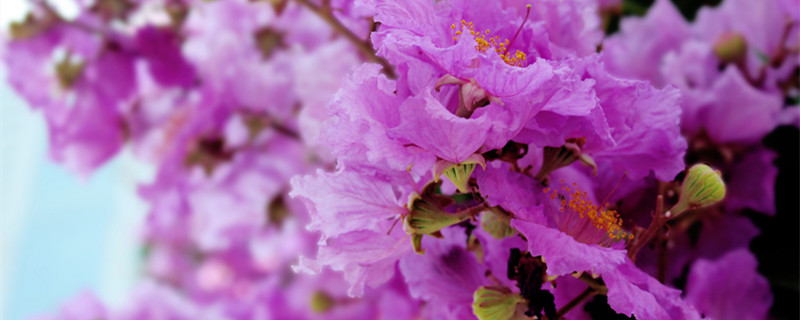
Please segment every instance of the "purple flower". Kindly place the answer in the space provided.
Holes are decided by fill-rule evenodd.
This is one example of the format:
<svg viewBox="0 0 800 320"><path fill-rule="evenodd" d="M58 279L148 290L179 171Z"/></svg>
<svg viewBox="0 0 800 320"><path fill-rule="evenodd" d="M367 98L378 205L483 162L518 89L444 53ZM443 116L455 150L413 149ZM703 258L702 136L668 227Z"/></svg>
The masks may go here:
<svg viewBox="0 0 800 320"><path fill-rule="evenodd" d="M490 284L485 274L487 270L478 260L473 253L466 249L467 238L462 228L453 227L443 230L444 240L428 237L423 239L423 245L427 252L423 255L410 255L405 257L400 261L399 266L407 284L411 295L426 302L422 312L424 316L434 319L474 319L472 312L473 293L481 286Z"/></svg>
<svg viewBox="0 0 800 320"><path fill-rule="evenodd" d="M728 67L709 90L709 97L697 108L702 108L702 111L698 111L694 114L704 122L700 128L684 128L688 133L696 132L700 129L705 129L712 140L721 143L731 142L748 143L757 142L778 125L777 119L782 107L783 102L780 96L757 90L751 86L736 68Z"/></svg>
<svg viewBox="0 0 800 320"><path fill-rule="evenodd" d="M606 73L597 56L571 62L577 76L592 84L590 95L594 101L584 100L587 105L597 105L587 113L564 112L565 108L539 113L526 127L526 131L518 141L529 141L537 145L559 146L569 139L578 140L582 150L593 157L597 164L620 174L628 172L630 178L635 180L648 176L652 171L659 180L671 180L678 173L684 169L683 158L687 144L680 135L679 121L680 111L677 107L680 101L678 91L671 88L657 89L642 81L620 79Z"/></svg>
<svg viewBox="0 0 800 320"><path fill-rule="evenodd" d="M700 319L698 312L690 303L681 299L681 291L666 286L654 278L639 269L629 261L621 265L613 272L606 273L603 278L608 288L608 303L615 310L629 316L633 315L641 318L652 319Z"/></svg>
<svg viewBox="0 0 800 320"><path fill-rule="evenodd" d="M328 114L326 107L328 101L336 94L348 73L359 63L358 57L350 44L343 40L339 40L307 52L296 52L297 56L293 59L294 87L303 108L298 117L298 126L305 142L314 145L318 145L321 138L320 132Z"/></svg>
<svg viewBox="0 0 800 320"><path fill-rule="evenodd" d="M626 18L620 24L620 33L607 39L603 43L603 56L609 70L620 76L636 79L648 80L655 85L661 87L665 82L659 68L665 54L676 49L691 36L690 26L669 0L657 0L644 18Z"/></svg>
<svg viewBox="0 0 800 320"><path fill-rule="evenodd" d="M215 92L222 103L258 112L265 112L276 119L288 119L296 99L292 90L291 55L279 49L279 40L265 52L259 49L259 44L255 35L259 32L270 32L277 33L274 37L280 37L279 30L273 30L269 28L276 19L275 14L270 5L266 3L250 3L238 0L234 1L204 3L197 5L186 19L184 28L187 38L182 48L187 59L196 66L199 75L204 80L202 85Z"/></svg>
<svg viewBox="0 0 800 320"><path fill-rule="evenodd" d="M160 84L164 86L177 86L188 87L196 80L194 68L182 55L180 49L180 43L178 38L173 31L164 28L160 29L152 26L148 26L138 30L135 39L141 53L147 61L150 72L155 80Z"/></svg>
<svg viewBox="0 0 800 320"><path fill-rule="evenodd" d="M323 232L319 244L319 251L315 260L302 258L296 270L314 273L320 273L323 266L329 266L334 270L344 272L345 278L350 284L349 295L354 296L362 296L365 285L376 287L388 281L393 275L396 262L411 251L408 240L409 236L404 233L399 226L394 228L401 216L409 212L404 205L412 191L416 188L413 181L405 181L400 177L385 176L368 168L353 169L341 168L335 173L324 173L320 171L314 176L295 177L292 181L293 189L290 195L302 198L307 204L311 218L310 230Z"/></svg>
<svg viewBox="0 0 800 320"><path fill-rule="evenodd" d="M764 1L752 6L741 1L730 0L715 8L701 8L693 25L687 24L669 1L658 1L644 19L630 18L623 21L620 33L609 38L604 44L604 58L611 71L622 76L649 80L659 87L668 84L676 85L684 94L682 122L683 131L691 137L706 134L715 143L755 144L780 123L793 123L782 115L784 93L779 84L792 77L788 70L794 70L799 62L796 50L786 49L797 46L796 34L800 28L797 19L793 19L780 1Z"/></svg>
<svg viewBox="0 0 800 320"><path fill-rule="evenodd" d="M688 276L686 294L686 299L694 304L701 313L710 318L721 319L733 317L744 319L767 319L773 299L768 281L757 272L757 262L753 254L743 248L729 253L715 260L699 260L694 263Z"/></svg>
<svg viewBox="0 0 800 320"><path fill-rule="evenodd" d="M775 183L778 171L773 162L776 158L776 154L772 151L768 149L755 149L744 155L741 160L737 162L731 170L731 177L728 183L728 199L726 202L726 209L733 211L749 208L770 215L774 215L775 211Z"/></svg>
<svg viewBox="0 0 800 320"><path fill-rule="evenodd" d="M421 174L428 170L430 153L440 159L458 164L476 153L503 147L511 139L539 145L561 146L568 139L588 139L586 150L612 162L621 159L637 159L645 168L625 168L636 178L647 176L653 169L659 178L670 179L684 166L679 162L685 146L677 134L677 112L671 106L677 103L677 96L673 90L656 91L642 82L631 82L607 76L596 58L556 61L546 59L572 59L576 54L557 54L529 49L527 54L514 55L497 41L507 34L523 47L556 42L564 46L583 36L590 28L574 30L556 23L560 14L571 15L578 9L549 2L530 8L531 24L521 20L516 28L508 23L519 11L512 6L483 16L458 6L436 5L426 2L411 1L401 6L395 2L377 3L377 19L382 23L381 30L373 35L378 51L397 66L401 74L397 82L377 77L377 67L363 67L354 73L330 105L334 117L328 122L324 143L332 147L335 156L375 165L385 162L397 170L411 166L415 173ZM531 28L552 31L547 38L530 38ZM475 28L496 30L497 37L491 37ZM427 28L407 21L425 21ZM537 58L523 63L526 55ZM523 30L514 38L516 29Z"/></svg>
<svg viewBox="0 0 800 320"><path fill-rule="evenodd" d="M779 1L765 1L754 4L741 0L727 0L719 6L714 8L702 8L698 11L693 28L693 32L696 37L708 43L714 43L724 39L725 35L736 34L741 35L747 43L747 67L742 71L755 75L763 62L763 58L758 55L764 55L771 58L776 56L778 52L798 43L797 37L788 36L800 30L799 19L791 17L791 6L787 7Z"/></svg>
<svg viewBox="0 0 800 320"><path fill-rule="evenodd" d="M426 172L433 165L434 159L432 155L419 147L411 146L407 147L400 141L395 140L387 135L387 130L399 124L399 106L403 100L393 94L396 89L394 82L378 75L379 69L377 65L366 64L356 69L346 80L342 89L335 95L328 106L330 116L321 131L321 143L331 148L331 153L342 161L383 166L400 171L412 166L412 170L421 174Z"/></svg>
<svg viewBox="0 0 800 320"><path fill-rule="evenodd" d="M562 276L577 272L588 272L602 277L608 289L608 304L618 312L639 317L656 319L685 318L700 318L693 308L681 299L679 290L668 288L636 267L628 258L623 242L632 237L623 230L617 213L594 204L592 189L583 189L592 183L583 175L568 167L555 172L552 181L562 181L545 190L531 190L530 197L536 197L539 203L538 210L530 210L526 213L516 213L510 224L528 240L528 250L532 256L541 256L547 264L547 274L553 276ZM487 171L487 174L516 175L512 172ZM526 189L517 185L509 188ZM515 181L525 181L522 177Z"/></svg>
<svg viewBox="0 0 800 320"><path fill-rule="evenodd" d="M247 152L239 152L228 160L221 159L219 163L192 163L192 159L205 159L221 156L216 154L205 154L214 151L209 143L201 140L197 150L190 150L183 160L176 164L164 164L164 169L159 174L155 183L142 189L142 195L153 204L151 215L154 230L167 233L176 227L175 223L185 223L188 231L199 247L209 250L225 248L233 243L247 240L266 223L265 207L283 192L288 179L295 174L304 172L301 145L284 137L277 137L268 143L262 144L259 149L262 153L251 150ZM188 160L190 168L182 168ZM278 150L284 153L279 155Z"/></svg>
<svg viewBox="0 0 800 320"><path fill-rule="evenodd" d="M93 170L112 157L120 148L125 138L125 125L121 115L129 108L128 100L135 91L134 57L130 51L116 43L111 44L113 49L101 50L103 43L96 36L67 23L55 23L31 38L13 39L8 44L4 59L9 68L9 82L30 104L32 108L42 110L48 123L51 159L62 163L71 170L85 177ZM91 24L93 16L80 17L82 23Z"/></svg>

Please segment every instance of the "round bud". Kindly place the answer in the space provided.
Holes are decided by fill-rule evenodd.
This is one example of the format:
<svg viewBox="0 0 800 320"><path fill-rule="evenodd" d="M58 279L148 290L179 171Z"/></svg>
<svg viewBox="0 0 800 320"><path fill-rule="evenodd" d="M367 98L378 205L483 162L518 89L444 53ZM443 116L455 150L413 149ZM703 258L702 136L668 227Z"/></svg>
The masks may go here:
<svg viewBox="0 0 800 320"><path fill-rule="evenodd" d="M524 298L518 294L512 292L508 289L504 287L482 286L477 289L474 294L472 307L475 315L481 320L508 320L513 318L517 312L517 306L526 302Z"/></svg>
<svg viewBox="0 0 800 320"><path fill-rule="evenodd" d="M724 199L726 192L726 186L722 179L720 172L704 164L696 164L690 168L682 184L679 201L671 211L671 215L675 216L687 210L708 207Z"/></svg>
<svg viewBox="0 0 800 320"><path fill-rule="evenodd" d="M745 59L747 51L747 44L745 39L741 34L729 32L722 35L715 41L713 50L716 56L723 62L728 63L742 61Z"/></svg>
<svg viewBox="0 0 800 320"><path fill-rule="evenodd" d="M314 312L319 313L323 313L329 310L334 307L335 301L329 295L321 291L317 291L312 294L311 300L311 308Z"/></svg>

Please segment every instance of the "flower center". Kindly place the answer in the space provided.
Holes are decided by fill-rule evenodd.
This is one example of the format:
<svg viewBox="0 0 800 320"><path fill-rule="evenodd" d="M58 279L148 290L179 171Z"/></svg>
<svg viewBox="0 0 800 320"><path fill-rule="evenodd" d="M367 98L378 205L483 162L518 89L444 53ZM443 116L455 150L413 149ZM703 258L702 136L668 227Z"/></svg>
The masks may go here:
<svg viewBox="0 0 800 320"><path fill-rule="evenodd" d="M475 49L481 53L485 53L491 50L495 51L507 65L524 67L527 63L526 58L526 54L516 49L512 54L509 50L511 41L507 39L501 41L499 36L490 36L491 30L487 29L484 33L480 31L476 31L473 23L461 20L460 24L461 28L455 32L453 39L457 41L459 36L467 31L473 36L476 43ZM457 28L456 24L452 24L451 29L456 30Z"/></svg>
<svg viewBox="0 0 800 320"><path fill-rule="evenodd" d="M551 201L560 199L559 212L554 216L559 229L570 235L578 241L589 244L597 244L603 246L608 246L620 240L630 240L634 236L622 230L622 221L615 210L610 210L595 204L587 197L587 193L579 188L574 182L571 186L563 186L555 190L545 187L544 192L550 194Z"/></svg>

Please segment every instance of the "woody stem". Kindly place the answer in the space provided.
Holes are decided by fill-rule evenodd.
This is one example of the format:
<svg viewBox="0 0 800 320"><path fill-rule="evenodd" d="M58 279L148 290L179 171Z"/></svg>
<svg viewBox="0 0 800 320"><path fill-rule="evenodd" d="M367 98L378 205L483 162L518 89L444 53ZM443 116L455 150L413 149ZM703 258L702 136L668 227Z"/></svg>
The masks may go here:
<svg viewBox="0 0 800 320"><path fill-rule="evenodd" d="M318 16L331 26L335 31L343 36L354 45L366 57L368 61L374 62L380 64L383 68L383 72L390 78L395 78L396 76L393 66L384 58L377 55L371 44L367 41L363 40L356 35L337 19L330 10L316 5L307 0L295 0L299 3L307 8Z"/></svg>

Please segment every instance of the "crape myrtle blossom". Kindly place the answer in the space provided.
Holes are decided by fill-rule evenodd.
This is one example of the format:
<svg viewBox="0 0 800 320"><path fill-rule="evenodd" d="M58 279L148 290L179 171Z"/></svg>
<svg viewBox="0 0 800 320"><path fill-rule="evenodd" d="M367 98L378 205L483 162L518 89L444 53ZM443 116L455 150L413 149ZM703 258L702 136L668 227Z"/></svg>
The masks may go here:
<svg viewBox="0 0 800 320"><path fill-rule="evenodd" d="M470 3L431 3L423 1L412 1L408 4L379 2L376 19L382 23L381 29L373 35L378 51L401 70L408 69L406 77L401 76L394 88L400 97L405 89L421 103L403 100L409 107L385 108L390 117L382 122L391 128L389 136L400 141L432 152L440 159L456 163L463 161L473 153L501 148L512 138L520 142L559 147L569 138L585 138L583 149L637 158L635 142L650 141L657 152L647 161L629 161L646 164L656 161L673 161L652 167L669 169L655 172L660 179L671 179L676 171L683 169L678 156L685 148L683 140L677 137L678 112L670 106L678 102L678 94L671 90L658 91L638 82L628 82L608 76L592 57L584 57L595 50L597 22L581 12L589 4L577 2L539 2L529 9L528 20L520 20L524 6L509 5L491 10L469 11L481 7ZM645 176L654 168L628 169L634 179ZM512 49L526 58L513 63L509 56ZM506 48L500 40L503 36L514 40L514 48ZM435 21L434 25L422 27L407 21ZM580 22L565 26L556 22L569 19ZM435 117L419 119L423 108ZM627 103L642 110L619 107ZM560 49L569 45L575 50ZM338 145L332 140L334 151Z"/></svg>
<svg viewBox="0 0 800 320"><path fill-rule="evenodd" d="M618 312L645 318L699 318L693 307L682 300L680 291L666 286L633 265L625 244L633 239L632 228L623 226L619 215L589 194L542 188L542 184L559 180L559 171L574 172L576 186L589 191L594 189L593 171L601 169L629 183L644 178L670 181L685 168L682 160L687 146L679 132L679 95L674 88L655 89L643 81L625 80L609 75L595 53L597 18L583 13L589 3L544 1L526 8L524 3L452 1L376 1L376 21L382 24L372 37L378 53L395 66L396 80L381 73L381 66L366 64L354 70L328 105L330 117L323 125L320 140L338 160L337 170L294 178L292 195L306 202L312 218L309 228L322 234L316 258L303 258L296 270L315 273L330 268L344 273L354 297L390 279L398 262L413 296L429 302L424 313L457 313L468 310L471 301L441 277L465 277L458 285L483 288L529 303L523 314L556 316L545 275L553 277L584 273L596 276L586 280L608 295L610 305ZM459 257L453 250L488 251L504 260L481 263L478 253L462 262L476 267L455 272L443 262L431 269L443 250ZM565 215L559 214L556 198L570 196L582 204ZM523 236L528 242L495 251L497 238ZM449 290L449 299L415 288L424 283L440 283L436 290ZM514 277L519 274L541 274L537 286ZM443 249L454 237L467 241L465 249ZM578 160L593 167L579 173L572 168L560 169ZM511 266L510 249L517 249L516 260L529 262ZM558 21L578 18L583 23L564 25ZM482 236L474 229L478 224L493 236ZM504 263L519 273L510 274L497 265ZM481 277L474 269L493 271ZM567 157L553 156L562 151Z"/></svg>
<svg viewBox="0 0 800 320"><path fill-rule="evenodd" d="M693 24L687 22L669 1L657 1L644 18L630 18L622 21L620 33L605 40L603 45L604 59L611 72L622 76L649 80L656 86L672 85L680 89L683 97L681 127L689 142L691 158L732 169L723 171L739 184L745 180L740 176L748 176L754 179L750 185L773 185L776 168L767 162L758 169L763 175L736 170L742 162L754 163L755 157L747 154L761 154L768 159L767 152L758 147L759 141L777 126L783 124L798 125L796 101L797 89L793 84L800 59L798 36L800 22L794 14L796 4L789 1L761 1L756 4L730 0L715 8L701 8ZM769 214L774 213L772 186L753 194L743 194L729 198L731 202L746 203L748 208ZM771 176L773 182L765 182Z"/></svg>
<svg viewBox="0 0 800 320"><path fill-rule="evenodd" d="M680 291L666 287L654 278L639 270L628 258L626 249L621 240L633 237L620 228L621 221L615 211L598 207L592 193L592 182L588 176L570 167L555 172L552 178L564 181L544 189L531 177L500 168L484 171L478 178L478 184L499 187L491 192L503 193L507 190L531 190L527 198L537 198L525 212L516 211L511 225L527 238L530 253L535 256L541 255L546 262L548 274L554 276L568 275L574 272L588 272L602 277L607 287L609 305L618 312L650 319L697 318L697 314L690 305L680 300ZM512 207L513 203L503 203L502 206Z"/></svg>
<svg viewBox="0 0 800 320"><path fill-rule="evenodd" d="M797 113L797 108L784 108L784 95L791 86L791 80L798 65L798 33L800 21L790 14L793 10L792 4L776 1L762 1L754 9L739 1L726 1L717 8L704 8L699 11L694 24L687 23L668 1L659 1L642 21L630 21L630 31L624 25L621 33L608 39L604 45L612 71L631 76L632 67L647 70L653 74L647 78L659 85L670 83L680 88L685 95L683 130L692 136L704 130L714 143L755 143L780 123L784 113ZM639 44L646 46L650 43L661 43L661 49L645 55L651 63L611 63L627 59L632 39L642 32L632 27L639 24L652 28L665 23L675 27Z"/></svg>
<svg viewBox="0 0 800 320"><path fill-rule="evenodd" d="M769 308L772 303L772 296L766 279L759 275L756 269L757 262L752 253L745 249L739 249L728 253L716 260L699 260L693 265L688 277L687 300L692 301L702 313L710 317L719 319L734 317L742 319L767 319Z"/></svg>
<svg viewBox="0 0 800 320"><path fill-rule="evenodd" d="M174 144L162 161L156 182L142 189L142 195L154 204L147 235L152 244L164 246L167 276L153 275L180 288L194 300L220 306L228 317L237 318L270 314L274 317L316 318L321 317L361 318L378 312L389 314L385 303L378 309L367 306L375 303L365 299L338 299L345 294L341 285L325 292L319 277L303 276L285 285L288 267L299 253L308 252L317 236L300 228L307 222L304 210L283 197L289 177L309 169L306 153L292 118L302 102L292 92L292 85L304 83L294 81L291 67L292 55L325 50L330 31L315 21L315 17L294 3L283 8L280 17L268 16L270 5L265 3L219 2L199 5L199 10L191 12L186 21L186 51L197 55L191 57L195 64L207 67L207 77L214 80L201 83L202 96L197 105L175 112L176 119L163 129L168 136L157 141ZM318 33L288 26L291 19L310 20L311 26L322 27ZM283 293L287 285L308 288L292 297ZM305 90L323 95L331 93L322 86L316 93L312 82ZM296 298L302 306L284 307L290 298ZM387 288L372 290L378 302ZM318 103L325 99L308 96L306 103ZM241 76L254 78L246 80L253 87L241 86ZM191 49L196 46L218 48L219 51ZM265 299L270 303L262 308L251 308ZM227 65L220 78L219 68L212 65ZM309 303L323 304L309 312ZM293 47L280 50L285 43L294 43ZM219 26L207 25L207 20L219 22ZM347 67L333 64L331 68L340 70ZM333 44L338 52L344 51L340 44ZM156 272L166 267L156 263ZM176 230L185 230L186 234L175 234ZM171 270L176 259L178 270Z"/></svg>
<svg viewBox="0 0 800 320"><path fill-rule="evenodd" d="M24 22L13 28L9 38L4 39L8 50L4 50L3 59L9 70L9 83L24 98L31 102L32 106L44 113L49 128L50 156L75 172L84 176L107 160L119 150L125 138L125 134L121 119L136 88L134 73L134 57L131 38L105 28L101 17L85 8L72 23L64 22L53 9L45 5L35 5L34 10Z"/></svg>
<svg viewBox="0 0 800 320"><path fill-rule="evenodd" d="M405 207L408 197L419 188L409 173L401 171L399 176L386 176L371 168L341 168L333 173L318 172L316 176L297 177L292 180L293 188L291 195L315 201L313 206L309 206L311 218L309 230L321 232L322 236L318 244L319 250L315 261L302 257L296 270L320 273L324 265L343 273L350 285L349 293L353 296L363 295L365 285L375 287L389 280L394 273L397 260L411 252L412 248L408 244L408 237L401 228L394 228L397 219L408 211Z"/></svg>
<svg viewBox="0 0 800 320"><path fill-rule="evenodd" d="M77 18L63 18L43 1L35 3L35 15L13 26L2 59L12 68L9 81L49 122L52 158L85 177L128 145L137 157L156 167L154 178L140 187L139 195L151 206L142 230L144 280L125 305L107 307L89 294L81 295L48 319L144 319L168 317L186 319L588 319L604 312L644 319L764 318L773 298L747 245L760 231L740 212L751 209L774 214L775 153L758 143L774 126L800 119L799 110L785 107L798 91L789 79L797 67L797 16L787 13L792 1L765 1L751 15L742 1L728 0L719 7L702 9L694 23L686 22L668 1L657 1L647 17L622 20L622 32L604 40L602 17L623 9L620 1L567 0L515 1L442 0L116 1L81 3Z"/></svg>
<svg viewBox="0 0 800 320"><path fill-rule="evenodd" d="M81 12L74 20L61 17L44 2L34 4L36 15L13 27L3 58L13 69L9 81L34 107L43 111L50 128L53 159L86 176L129 143L138 157L157 166L155 180L140 187L140 195L151 205L143 231L145 275L154 282L132 296L131 309L101 307L97 300L81 297L56 318L74 318L73 310L98 310L97 318L134 319L161 317L224 319L259 318L333 319L371 318L406 319L415 316L417 303L399 281L369 291L371 299L348 298L341 274L291 276L290 265L296 262L298 254L311 254L319 235L303 230L309 219L303 205L287 197L289 177L321 165L300 137L313 136L318 124L298 125L297 114L301 109L319 110L338 87L341 77L360 59L353 48L315 14L294 2L200 1L174 2L146 1L135 3L117 3L120 7L80 6ZM355 32L364 36L371 25L363 19L366 12L355 10L352 18L336 12ZM335 8L354 7L350 1L334 3ZM311 80L312 72L329 76ZM346 57L331 63L329 56Z"/></svg>
<svg viewBox="0 0 800 320"><path fill-rule="evenodd" d="M481 263L482 258L467 249L468 240L463 228L455 227L443 230L444 239L437 239L429 237L423 239L423 244L426 248L426 255L410 255L403 258L399 263L399 267L409 288L411 295L427 302L422 316L432 319L469 319L473 317L473 312L471 306L473 298L473 292L481 286L490 284L489 280L485 275L487 271L486 266Z"/></svg>
<svg viewBox="0 0 800 320"><path fill-rule="evenodd" d="M774 189L778 171L774 164L777 154L761 145L761 140L779 125L797 125L797 73L800 56L798 36L800 20L796 14L797 1L762 1L757 3L729 0L714 8L700 8L693 23L686 21L669 1L657 1L644 18L630 18L622 21L620 33L612 36L604 42L604 57L611 72L624 76L648 79L658 86L669 85L677 87L683 96L681 129L690 141L687 160L711 163L720 170L729 187L729 194L721 205L687 217L673 225L666 241L662 242L666 249L645 249L637 262L644 270L659 271L666 282L685 285L688 299L704 314L711 317L730 317L724 312L737 312L741 318L764 318L772 299L765 279L754 270L755 261L746 249L759 231L742 213L749 209L769 215L776 213ZM742 289L733 290L716 287L699 274L712 271L713 261L730 264L728 270L715 266L715 277L734 277L738 282L728 284ZM743 302L735 307L726 303L739 300L752 303L745 312ZM742 293L740 297L726 297L727 291ZM699 230L698 234L690 237L685 231ZM658 263L658 257L667 262ZM742 272L734 276L730 272Z"/></svg>
<svg viewBox="0 0 800 320"><path fill-rule="evenodd" d="M774 186L778 172L773 163L777 156L775 152L762 146L760 141L779 125L798 125L796 72L800 61L798 35L800 24L796 11L797 3L792 1L764 1L752 4L732 0L724 2L715 8L701 8L693 23L685 21L669 1L657 1L644 18L630 18L622 21L620 33L612 36L604 42L605 61L612 72L624 76L648 79L658 86L672 85L680 89L683 97L682 131L689 139L688 161L700 161L713 164L722 171L730 192L723 204L675 223L665 243L667 250L644 250L638 264L645 270L661 269L667 283L685 283L686 289L710 286L699 274L710 269L710 261L724 260L732 265L730 270L745 272L755 262L745 250L759 231L741 212L751 210L770 215L775 215ZM762 276L752 270L747 276L737 276L738 283L730 285L750 288L735 291L742 293L743 297L729 297L730 301L747 300L754 303L749 310L738 312L742 318L763 318L771 302L771 295ZM690 299L701 312L712 317L727 317L723 310L733 311L723 297L725 291L708 288ZM691 228L700 232L691 238L685 233ZM666 263L656 263L658 256L667 256ZM687 278L686 271L691 269L695 276Z"/></svg>

